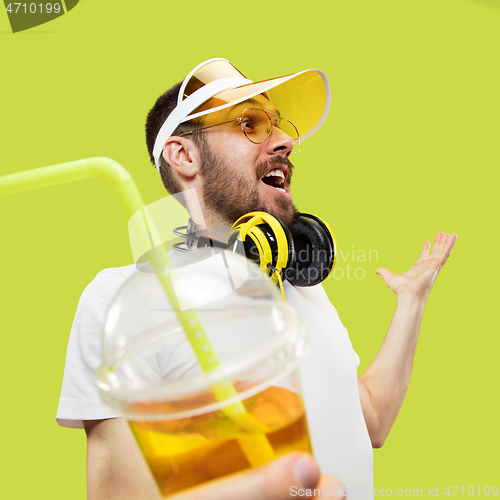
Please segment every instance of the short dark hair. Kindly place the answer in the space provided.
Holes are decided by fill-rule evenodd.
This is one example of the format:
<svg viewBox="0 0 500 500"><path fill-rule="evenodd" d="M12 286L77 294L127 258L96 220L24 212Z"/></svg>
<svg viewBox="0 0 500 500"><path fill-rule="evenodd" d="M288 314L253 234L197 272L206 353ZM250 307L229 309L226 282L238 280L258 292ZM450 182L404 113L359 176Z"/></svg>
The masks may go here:
<svg viewBox="0 0 500 500"><path fill-rule="evenodd" d="M158 98L148 114L146 122L146 142L151 162L156 167L153 155L153 149L158 132L165 121L177 105L178 94L182 83L182 81L172 87ZM172 168L164 159L160 154L160 174L165 187L170 194L174 194L181 191L181 187L179 186L172 173ZM203 119L200 118L181 123L173 132L172 136L178 135L182 133L190 131L200 126ZM202 131L188 136L197 146L203 148L204 144L204 136Z"/></svg>

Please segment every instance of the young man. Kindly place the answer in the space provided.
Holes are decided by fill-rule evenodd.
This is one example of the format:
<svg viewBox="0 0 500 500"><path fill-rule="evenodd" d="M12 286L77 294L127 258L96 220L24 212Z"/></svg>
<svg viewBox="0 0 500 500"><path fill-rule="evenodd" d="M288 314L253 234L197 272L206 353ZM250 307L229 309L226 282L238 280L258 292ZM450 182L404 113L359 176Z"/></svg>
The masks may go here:
<svg viewBox="0 0 500 500"><path fill-rule="evenodd" d="M231 226L237 218L251 211L266 211L291 226L300 215L292 202L291 183L293 168L291 153L300 151L301 142L321 126L328 112L330 95L326 77L316 69L254 84L226 60L216 59L201 64L190 73L183 83L175 86L159 98L149 114L146 127L148 151L170 194L194 189L200 203L200 215L185 201L195 222L202 215L206 226ZM417 263L407 272L395 276L384 268L376 271L397 295L396 311L380 351L364 373L357 377L359 359L353 349L346 331L321 286L294 287L285 281L284 289L288 302L297 308L312 337L310 350L301 365L301 377L314 455L324 473L334 474L345 484L350 498L371 498L373 494L373 468L372 447L382 446L402 404L408 386L423 308L437 275L451 253L457 235L438 233L431 255L429 242L425 243ZM102 408L92 376L100 361L99 325L114 293L132 271L134 266L102 271L82 294L71 335L58 415L61 425L85 427L88 438L88 478L89 498L129 498L147 497L153 490L149 476L123 419L113 418Z"/></svg>

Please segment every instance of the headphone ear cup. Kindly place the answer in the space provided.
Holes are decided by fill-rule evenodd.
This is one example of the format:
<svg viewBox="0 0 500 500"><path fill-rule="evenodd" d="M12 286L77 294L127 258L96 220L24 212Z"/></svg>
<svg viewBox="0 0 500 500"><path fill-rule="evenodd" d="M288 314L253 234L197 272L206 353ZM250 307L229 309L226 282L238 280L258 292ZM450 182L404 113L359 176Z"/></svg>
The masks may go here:
<svg viewBox="0 0 500 500"><path fill-rule="evenodd" d="M262 271L269 275L274 283L279 282L273 270L278 269L283 277L285 268L294 260L294 247L292 235L289 228L278 218L263 212L252 212L243 216L236 221L231 229L228 243L230 247L240 248L239 253L243 253L260 267ZM243 246L243 252L240 251Z"/></svg>
<svg viewBox="0 0 500 500"><path fill-rule="evenodd" d="M286 268L285 277L292 285L304 287L317 285L326 278L332 270L336 261L336 248L335 239L332 232L324 222L316 216L302 213L299 218L290 228L294 244L295 252L295 257L293 262Z"/></svg>

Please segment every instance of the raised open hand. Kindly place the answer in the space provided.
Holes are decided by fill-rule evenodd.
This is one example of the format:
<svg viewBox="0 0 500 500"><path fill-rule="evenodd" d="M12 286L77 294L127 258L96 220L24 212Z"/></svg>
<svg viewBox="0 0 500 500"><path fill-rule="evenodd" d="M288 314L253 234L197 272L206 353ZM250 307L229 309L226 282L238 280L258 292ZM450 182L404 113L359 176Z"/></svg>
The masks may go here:
<svg viewBox="0 0 500 500"><path fill-rule="evenodd" d="M412 295L418 298L426 298L431 290L437 276L449 257L456 241L457 234L451 234L438 232L431 252L429 255L430 245L430 241L425 242L417 262L411 267L409 271L396 275L384 268L377 269L376 273L382 277L389 288L399 296L404 295Z"/></svg>

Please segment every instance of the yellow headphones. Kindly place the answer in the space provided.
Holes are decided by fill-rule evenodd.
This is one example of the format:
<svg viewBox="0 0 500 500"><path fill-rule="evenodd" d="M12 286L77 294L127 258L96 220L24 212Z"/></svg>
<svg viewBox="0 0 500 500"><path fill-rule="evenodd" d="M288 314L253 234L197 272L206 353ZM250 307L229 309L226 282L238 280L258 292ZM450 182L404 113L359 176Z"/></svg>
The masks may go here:
<svg viewBox="0 0 500 500"><path fill-rule="evenodd" d="M319 218L309 214L301 213L298 220L288 227L279 219L265 212L252 212L241 217L233 224L228 237L228 246L243 245L245 256L258 264L261 270L268 274L274 283L279 284L284 299L282 280L286 279L294 286L312 286L318 284L329 276L337 262L337 252L336 241L333 233L326 223Z"/></svg>

